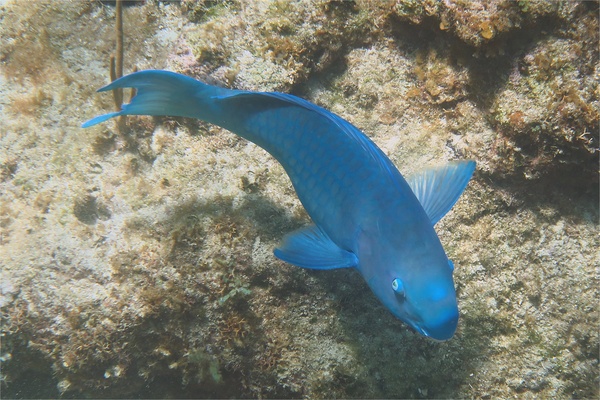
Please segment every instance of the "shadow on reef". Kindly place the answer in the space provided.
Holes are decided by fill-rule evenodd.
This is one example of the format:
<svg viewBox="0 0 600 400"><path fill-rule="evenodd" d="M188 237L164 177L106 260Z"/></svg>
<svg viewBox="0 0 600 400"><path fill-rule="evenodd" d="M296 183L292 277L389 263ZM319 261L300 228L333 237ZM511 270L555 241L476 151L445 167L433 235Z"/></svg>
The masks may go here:
<svg viewBox="0 0 600 400"><path fill-rule="evenodd" d="M243 181L247 194L237 201L233 197L219 196L208 199L193 199L178 205L171 217L161 223L160 234L169 237L171 249L164 261L167 267L175 268L188 283L179 289L155 290L144 299L158 303L160 312L137 331L134 342L141 344L138 354L146 354L152 358L156 348L168 344L171 360L180 363L183 368L157 369L155 378L135 391L135 396L194 398L256 397L250 386L270 386L269 397L282 398L299 397L300 393L278 385L274 366L276 362L275 346L264 332L261 319L268 316L257 313L254 306L265 292L276 297L278 301L286 302L291 293L308 292L302 282L301 271L291 268L274 272L269 266L256 266L252 258L253 247L257 240L269 242L277 241L283 234L306 224L306 218L290 216L284 209L258 193ZM274 273L285 289L279 289L271 285ZM282 267L271 253L275 267ZM137 362L142 365L146 361L143 355ZM197 295L189 296L191 290ZM147 227L139 226L142 231Z"/></svg>
<svg viewBox="0 0 600 400"><path fill-rule="evenodd" d="M413 60L416 83L423 90L425 105L453 112L457 105L464 100L470 101L484 113L487 121L498 135L494 150L500 157L492 164L493 169L506 176L506 180L522 181L522 175L535 178L540 177L540 182L561 186L570 192L583 190L597 193L598 179L598 145L596 133L599 129L597 111L591 105L597 96L586 92L590 86L585 77L593 76L593 65L598 56L597 47L587 45L594 42L573 26L568 26L555 14L525 24L520 28L500 33L481 48L474 47L440 29L438 20L431 17L416 25L391 17L388 26L397 47L404 49ZM597 31L597 3L587 2L575 11L590 34ZM532 103L540 106L544 111L526 110ZM577 71L576 78L565 71Z"/></svg>
<svg viewBox="0 0 600 400"><path fill-rule="evenodd" d="M470 78L468 84L469 92L467 96L483 109L487 109L491 106L499 92L506 84L515 65L515 60L519 60L525 54L533 49L543 40L555 35L560 36L561 22L555 17L542 17L533 24L524 24L521 28L500 33L481 48L477 48L465 42L458 37L440 29L440 21L433 17L425 17L421 23L417 25L400 19L393 14L388 21L387 28L399 48L405 48L414 55L423 50L433 50L445 56L450 55L451 61L457 65L468 69Z"/></svg>
<svg viewBox="0 0 600 400"><path fill-rule="evenodd" d="M44 356L41 352L33 351L28 348L28 344L26 340L22 340L14 335L5 335L2 339L2 344L4 349L11 348L13 353L12 359L8 363L8 360L2 360L2 370L3 378L0 391L3 399L8 399L59 398L59 392L55 378L52 373L52 368L51 364ZM10 378L6 380L4 378L10 374Z"/></svg>
<svg viewBox="0 0 600 400"><path fill-rule="evenodd" d="M241 396L254 395L244 387L250 376L254 385L271 385L277 389L264 395L268 397L298 397L304 394L279 386L277 375L280 369L268 365L269 361L260 357L261 349L274 349L261 327L260 319L268 316L253 313L249 304L257 301L255 292L260 288L291 309L298 306L295 302L314 304L316 296L323 292L331 300L325 307L333 306L334 310L325 309L323 305L313 307L309 320L319 324L329 310L339 322L342 329L328 329L329 338L350 348L355 362L360 364L360 373L348 369L347 365L332 365L321 373L335 377L316 384L318 393L326 397L453 397L454 393L476 368L481 355L485 353L490 339L478 327L486 321L462 321L464 327L453 340L442 343L433 342L413 332L404 324L392 316L376 299L360 275L355 270L312 271L290 266L274 261L279 271L259 268L252 270L244 267L252 262L241 255L249 251L234 246L232 250L238 255L227 263L227 268L240 279L248 283L248 296L234 296L231 301L220 304L223 297L209 295L207 302L217 306L208 320L234 315L247 321L245 336L232 341L233 345L216 339L215 347L223 346L215 354L224 370L221 383L226 383L227 392L201 392L207 396ZM285 234L309 223L305 217L292 217L282 208L260 194L248 194L242 201L240 206L233 208L233 198L219 198L201 202L192 201L179 207L177 213L167 225L179 226L182 222L186 224L203 218L211 218L217 226L229 226L234 235L248 235L247 242L253 242L256 236L276 242ZM174 245L170 263L180 266L191 263L198 259L194 237L205 234L190 228L179 243ZM184 397L191 392L186 391L177 395ZM225 290L234 290L228 285Z"/></svg>
<svg viewBox="0 0 600 400"><path fill-rule="evenodd" d="M598 190L598 175L582 174L582 167L575 164L557 164L553 168L549 168L534 179L529 179L523 174L516 174L508 176L501 176L497 174L481 175L495 191L509 192L508 208L526 207L531 208L549 207L561 212L560 215L571 217L579 221L583 221L588 219L582 214L582 210L597 210L597 206L600 200L600 194Z"/></svg>
<svg viewBox="0 0 600 400"><path fill-rule="evenodd" d="M72 353L77 360L87 358L74 370L58 371L55 380L67 379L74 385L62 395L66 398L76 398L91 394L95 397L176 398L212 398L235 397L296 398L304 396L357 398L452 397L485 356L490 341L485 327L498 321L486 321L486 316L463 316L457 335L450 341L437 343L420 336L390 314L373 295L359 273L353 270L311 271L288 265L276 260L271 252L261 261L254 260L252 254L257 240L276 244L283 235L309 223L304 215L293 216L283 208L259 193L253 192L236 201L231 197L193 199L180 205L158 227L136 222L130 226L131 230L169 240L171 246L165 257L148 261L141 254L120 254L111 259L114 280L136 291L136 297L145 307L145 317L130 322L118 321L120 328L109 333L102 331L101 323L91 322L100 311L89 310L78 315L70 342L85 333L89 342L97 335L103 337L106 348L98 348L92 343L80 343L87 352ZM298 365L290 367L281 355L300 343L312 345L321 340L340 345L343 353L335 356L336 361L316 365L305 359L297 361ZM324 335L322 340L313 336L311 325ZM293 385L280 376L293 375ZM298 314L299 308L308 310L306 315ZM65 360L67 346L60 349ZM264 323L275 319L274 325Z"/></svg>
<svg viewBox="0 0 600 400"><path fill-rule="evenodd" d="M342 369L336 367L330 372L336 376L338 384L325 388L323 392L336 397L365 398L456 398L461 386L477 368L488 348L491 340L478 320L474 322L472 316L461 314L458 333L447 342L438 342L425 338L394 317L373 295L359 273L349 270L322 272L319 280L335 299L336 313L343 327L342 336L335 339L346 343L354 350L354 359L362 365L361 375L351 376ZM497 321L490 321L493 325Z"/></svg>

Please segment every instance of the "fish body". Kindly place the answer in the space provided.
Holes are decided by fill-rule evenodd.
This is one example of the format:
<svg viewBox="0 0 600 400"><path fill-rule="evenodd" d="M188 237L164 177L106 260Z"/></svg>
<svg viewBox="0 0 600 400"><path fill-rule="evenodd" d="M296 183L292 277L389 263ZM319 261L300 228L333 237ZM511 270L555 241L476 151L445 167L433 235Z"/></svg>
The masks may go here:
<svg viewBox="0 0 600 400"><path fill-rule="evenodd" d="M286 171L300 200L313 221L313 225L288 235L274 254L279 258L294 265L312 269L357 268L373 292L392 313L423 335L439 340L446 340L453 336L457 326L458 310L452 274L453 264L448 259L434 228L435 223L449 211L465 188L475 168L474 161L454 162L438 169L428 169L406 180L381 150L357 128L340 117L303 99L285 93L240 91L214 87L188 77L170 72L149 70L127 75L100 89L104 91L128 87L137 88L137 95L120 111L96 117L81 126L88 127L120 115L167 115L197 118L225 128L257 144L278 160Z"/></svg>

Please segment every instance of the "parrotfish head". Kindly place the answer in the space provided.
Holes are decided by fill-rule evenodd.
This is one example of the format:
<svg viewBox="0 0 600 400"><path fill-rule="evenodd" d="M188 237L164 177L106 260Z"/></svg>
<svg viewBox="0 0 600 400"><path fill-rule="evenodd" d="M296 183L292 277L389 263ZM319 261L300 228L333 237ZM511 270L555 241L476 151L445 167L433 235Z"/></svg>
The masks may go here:
<svg viewBox="0 0 600 400"><path fill-rule="evenodd" d="M452 274L453 264L446 257L442 265L407 268L388 268L385 273L373 277L369 281L372 290L396 317L402 320L422 335L440 341L451 339L456 331L458 320L458 309Z"/></svg>

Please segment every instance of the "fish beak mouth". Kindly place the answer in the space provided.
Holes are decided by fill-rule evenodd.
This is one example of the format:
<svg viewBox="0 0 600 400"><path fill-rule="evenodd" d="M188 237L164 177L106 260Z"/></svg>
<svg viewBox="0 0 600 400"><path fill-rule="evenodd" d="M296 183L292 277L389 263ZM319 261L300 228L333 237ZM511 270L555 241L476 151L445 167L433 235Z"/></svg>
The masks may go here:
<svg viewBox="0 0 600 400"><path fill-rule="evenodd" d="M420 328L416 330L424 336L437 342L442 342L446 341L450 339L454 336L454 331L434 332L428 331L422 328Z"/></svg>
<svg viewBox="0 0 600 400"><path fill-rule="evenodd" d="M435 341L440 342L447 341L453 337L457 327L458 321L458 314L456 314L438 324L432 324L428 326L423 323L414 322L410 323L411 327L417 332L422 335Z"/></svg>
<svg viewBox="0 0 600 400"><path fill-rule="evenodd" d="M425 337L433 339L437 341L440 341L436 339L431 337L429 333L419 325L416 323L411 323L410 325L413 330L414 330L421 335Z"/></svg>
<svg viewBox="0 0 600 400"><path fill-rule="evenodd" d="M424 334L422 335L436 342L441 343L446 341L450 338L444 339L438 339L434 337L431 336L424 331L420 333Z"/></svg>
<svg viewBox="0 0 600 400"><path fill-rule="evenodd" d="M439 324L433 325L426 328L420 328L420 332L425 336L440 342L445 341L451 339L454 335L456 331L458 322L458 315L451 317Z"/></svg>

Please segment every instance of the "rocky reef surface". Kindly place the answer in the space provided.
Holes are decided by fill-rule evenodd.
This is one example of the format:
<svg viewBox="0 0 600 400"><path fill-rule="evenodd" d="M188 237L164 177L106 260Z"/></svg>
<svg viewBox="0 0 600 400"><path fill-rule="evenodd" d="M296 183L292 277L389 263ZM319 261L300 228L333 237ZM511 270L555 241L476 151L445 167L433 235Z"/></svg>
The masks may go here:
<svg viewBox="0 0 600 400"><path fill-rule="evenodd" d="M109 57L114 51L115 7L106 1L0 1L0 225L2 398L57 397L466 398L598 398L598 217L598 3L530 1L237 1L134 1L124 8L125 73L137 69L168 69L227 87L291 92L345 117L372 138L405 174L453 159L472 158L479 163L474 178L455 208L436 227L454 264L461 317L456 337L442 344L423 338L393 317L374 297L356 271L309 272L280 262L271 253L283 235L310 222L282 169L265 151L220 128L184 118L129 117L121 127L112 122L84 131L81 122L115 108L111 95L93 92L109 81Z"/></svg>

